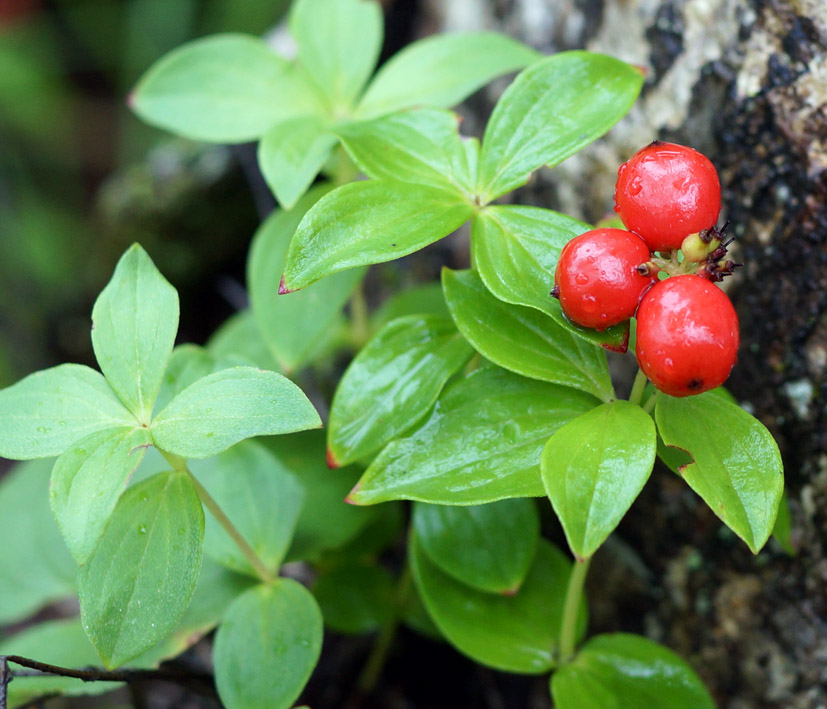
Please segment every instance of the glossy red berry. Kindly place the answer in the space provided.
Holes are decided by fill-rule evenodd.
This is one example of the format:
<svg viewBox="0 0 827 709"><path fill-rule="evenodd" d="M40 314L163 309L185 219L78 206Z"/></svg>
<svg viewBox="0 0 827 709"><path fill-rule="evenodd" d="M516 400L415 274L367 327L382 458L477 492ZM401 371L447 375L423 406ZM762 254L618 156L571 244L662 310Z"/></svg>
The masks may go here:
<svg viewBox="0 0 827 709"><path fill-rule="evenodd" d="M639 366L658 389L672 396L681 397L702 393L723 384L735 363L739 341L739 331L737 315L727 295L711 282L696 275L674 276L657 283L644 295L637 313L637 332L636 355Z"/></svg>
<svg viewBox="0 0 827 709"><path fill-rule="evenodd" d="M679 248L685 237L711 227L717 222L721 205L720 182L714 166L704 155L686 146L655 141L635 154L630 160L620 166L615 191L615 209L626 228L642 237L653 251L665 251Z"/></svg>
<svg viewBox="0 0 827 709"><path fill-rule="evenodd" d="M585 327L601 330L629 319L633 316L644 291L658 280L654 274L642 275L638 268L649 261L650 253L646 243L636 235L620 229L604 228L584 233L569 241L562 250L555 272L555 294L559 297L563 311L570 320Z"/></svg>

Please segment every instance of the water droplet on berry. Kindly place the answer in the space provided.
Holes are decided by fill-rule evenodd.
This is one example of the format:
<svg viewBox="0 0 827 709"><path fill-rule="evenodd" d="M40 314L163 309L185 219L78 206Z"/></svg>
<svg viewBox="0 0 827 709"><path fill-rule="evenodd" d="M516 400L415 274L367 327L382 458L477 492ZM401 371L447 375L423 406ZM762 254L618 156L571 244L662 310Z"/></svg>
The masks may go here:
<svg viewBox="0 0 827 709"><path fill-rule="evenodd" d="M582 302L582 308L585 312L589 313L593 313L598 309L599 305L596 298L593 296L586 296Z"/></svg>
<svg viewBox="0 0 827 709"><path fill-rule="evenodd" d="M683 191L687 190L690 184L690 178L688 175L684 175L676 179L672 183L674 188L679 191Z"/></svg>
<svg viewBox="0 0 827 709"><path fill-rule="evenodd" d="M576 283L580 285L585 285L589 283L589 276L584 273L578 273L575 277Z"/></svg>
<svg viewBox="0 0 827 709"><path fill-rule="evenodd" d="M634 196L638 194L642 191L642 180L638 175L631 180L626 190L629 195Z"/></svg>

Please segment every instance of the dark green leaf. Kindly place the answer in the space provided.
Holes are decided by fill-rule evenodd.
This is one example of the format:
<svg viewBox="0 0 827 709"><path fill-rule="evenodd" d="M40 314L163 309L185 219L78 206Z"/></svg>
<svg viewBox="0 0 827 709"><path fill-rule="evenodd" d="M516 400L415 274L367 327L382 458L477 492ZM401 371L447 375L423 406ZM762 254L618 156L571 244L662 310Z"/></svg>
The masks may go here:
<svg viewBox="0 0 827 709"><path fill-rule="evenodd" d="M589 558L616 527L642 489L652 470L656 452L656 434L653 419L638 406L621 399L600 406L565 425L550 438L543 451L541 465L543 481L555 512L560 520L573 553L581 559Z"/></svg>
<svg viewBox="0 0 827 709"><path fill-rule="evenodd" d="M503 671L530 674L542 674L554 667L554 648L559 635L565 596L571 565L558 549L544 540L540 541L534 563L518 593L511 596L481 592L459 582L441 571L429 558L414 534L409 547L410 561L415 581L425 607L441 632L451 644L477 662ZM585 631L585 606L581 605L580 629Z"/></svg>
<svg viewBox="0 0 827 709"><path fill-rule="evenodd" d="M279 280L283 271L289 245L297 226L306 212L330 187L324 186L311 190L291 211L277 211L268 218L257 232L250 250L247 271L248 284L252 309L261 334L284 371L291 371L302 366L317 351L352 292L364 275L364 269L353 269L326 278L297 293L287 296L278 294Z"/></svg>
<svg viewBox="0 0 827 709"><path fill-rule="evenodd" d="M446 300L457 327L480 354L502 367L525 376L580 389L592 394L605 401L614 396L604 352L575 336L547 316L533 309L507 303L496 298L486 289L476 271L455 271L445 268L441 274Z"/></svg>
<svg viewBox="0 0 827 709"><path fill-rule="evenodd" d="M559 709L619 709L627 707L648 707L652 709L714 709L715 705L703 684L689 665L670 650L644 637L620 633L591 637L572 662L560 668L552 677L551 686L555 706Z"/></svg>
<svg viewBox="0 0 827 709"><path fill-rule="evenodd" d="M142 78L131 97L131 105L138 115L149 123L192 139L223 143L238 143L257 139L278 121L300 115L317 115L323 110L318 92L302 74L289 63L272 52L264 41L256 37L234 34L225 34L200 39L181 46L158 61Z"/></svg>
<svg viewBox="0 0 827 709"><path fill-rule="evenodd" d="M216 501L238 531L270 570L277 571L290 544L303 501L304 490L294 476L264 446L252 441L243 441L215 457L190 463L192 471ZM254 576L258 575L235 543L213 517L209 516L206 523L205 553L228 568Z"/></svg>
<svg viewBox="0 0 827 709"><path fill-rule="evenodd" d="M372 73L378 59L383 37L383 18L381 6L371 0L299 0L293 6L290 17L290 29L299 46L299 59L321 89L329 99L335 111L339 112L351 106Z"/></svg>
<svg viewBox="0 0 827 709"><path fill-rule="evenodd" d="M544 165L554 166L605 133L628 111L636 99L645 79L641 70L609 56L582 51L560 52L533 64L522 72L502 95L487 125L482 148L479 185L485 203L527 182L531 172Z"/></svg>
<svg viewBox="0 0 827 709"><path fill-rule="evenodd" d="M512 499L476 506L446 506L418 503L414 506L413 523L418 541L423 550L440 569L457 580L483 592L514 594L523 582L533 561L541 527L535 503L529 499Z"/></svg>
<svg viewBox="0 0 827 709"><path fill-rule="evenodd" d="M708 392L697 396L676 398L659 393L655 413L659 433L666 444L686 451L694 460L679 472L693 490L700 495L716 515L756 553L764 546L773 529L783 489L783 467L778 447L769 431L756 419L739 407L720 396Z"/></svg>
<svg viewBox="0 0 827 709"><path fill-rule="evenodd" d="M94 433L80 440L59 457L52 472L50 490L51 506L66 543L78 564L85 564L97 544L131 475L139 465L152 440L146 428L114 428Z"/></svg>
<svg viewBox="0 0 827 709"><path fill-rule="evenodd" d="M420 40L401 51L384 64L368 88L358 108L358 115L366 118L385 114L405 108L421 105L448 108L455 105L498 76L520 69L543 55L501 34L489 33L447 34Z"/></svg>
<svg viewBox="0 0 827 709"><path fill-rule="evenodd" d="M337 632L348 634L361 634L376 631L391 621L394 611L394 581L390 573L382 567L375 564L359 562L353 564L324 569L319 572L313 591L324 618L325 625Z"/></svg>
<svg viewBox="0 0 827 709"><path fill-rule="evenodd" d="M284 275L284 287L288 290L300 289L326 276L352 267L389 261L411 253L453 232L470 217L474 209L471 203L465 202L454 193L431 187L394 181L369 180L347 184L326 195L309 211L300 224L290 245Z"/></svg>
<svg viewBox="0 0 827 709"><path fill-rule="evenodd" d="M300 433L262 439L268 450L276 456L282 465L294 475L304 489L305 500L296 526L292 544L288 553L288 560L309 560L317 558L322 552L338 549L359 534L376 516L376 510L359 508L345 503L344 499L358 478L359 471L352 467L331 471L326 462L325 434L321 431L308 431Z"/></svg>
<svg viewBox="0 0 827 709"><path fill-rule="evenodd" d="M145 251L135 243L121 258L110 281L98 297L93 310L92 342L99 365L109 384L125 405L144 423L148 424L173 347L178 327L179 305L177 293L161 274Z"/></svg>
<svg viewBox="0 0 827 709"><path fill-rule="evenodd" d="M431 316L411 316L393 321L384 327L355 358L340 381L331 408L328 432L328 445L333 460L340 464L365 458L421 420L433 405L446 382L471 356L472 350L457 332L450 320Z"/></svg>
<svg viewBox="0 0 827 709"><path fill-rule="evenodd" d="M322 616L312 595L303 586L288 578L276 580L273 584L254 587L235 600L228 610L216 636L213 655L218 693L226 706L247 709L288 709L298 697L311 674L320 654L323 631Z"/></svg>
<svg viewBox="0 0 827 709"><path fill-rule="evenodd" d="M61 455L71 444L92 433L114 427L136 425L136 419L118 400L100 373L82 365L66 364L31 374L16 384L0 391L0 457L23 460Z"/></svg>
<svg viewBox="0 0 827 709"><path fill-rule="evenodd" d="M258 163L265 179L281 205L290 210L304 194L328 159L338 141L335 135L328 130L329 120L323 117L303 116L278 123L265 133L258 147Z"/></svg>
<svg viewBox="0 0 827 709"><path fill-rule="evenodd" d="M204 514L197 494L189 478L184 473L163 473L127 490L122 497L100 542L87 564L80 568L78 579L82 621L85 630L107 668L120 666L154 645L176 626L186 610L198 580L204 529Z"/></svg>
<svg viewBox="0 0 827 709"><path fill-rule="evenodd" d="M629 334L629 324L621 324L600 332L575 325L563 314L558 300L550 295L554 282L554 275L559 254L565 244L577 235L591 229L588 225L561 214L541 208L510 205L498 206L488 206L475 216L472 222L472 249L475 265L486 287L499 299L509 303L531 307L549 315L560 325L580 337L613 350L625 351Z"/></svg>
<svg viewBox="0 0 827 709"><path fill-rule="evenodd" d="M0 595L0 625L11 624L22 620L49 602L75 594L76 567L62 539L48 505L49 478L53 460L44 460L20 464L11 469L0 483L0 539L6 540L0 559L0 577L2 584Z"/></svg>
<svg viewBox="0 0 827 709"><path fill-rule="evenodd" d="M438 504L482 504L510 497L542 496L544 492L539 467L541 451L549 437L565 423L594 407L599 402L591 396L573 389L531 380L494 367L486 367L472 373L444 392L431 415L422 426L408 437L391 442L372 463L348 499L357 504L369 504L395 499L410 499Z"/></svg>
<svg viewBox="0 0 827 709"><path fill-rule="evenodd" d="M394 113L376 119L342 124L335 129L353 159L362 171L371 178L411 182L457 192L472 197L476 184L475 164L471 165L458 130L458 116L452 112L435 109L418 109Z"/></svg>
<svg viewBox="0 0 827 709"><path fill-rule="evenodd" d="M177 395L153 421L152 428L153 441L164 451L189 458L206 458L225 450L243 439L261 435L276 435L320 426L321 422L313 406L297 386L281 375L249 367L235 367L214 373L197 381Z"/></svg>

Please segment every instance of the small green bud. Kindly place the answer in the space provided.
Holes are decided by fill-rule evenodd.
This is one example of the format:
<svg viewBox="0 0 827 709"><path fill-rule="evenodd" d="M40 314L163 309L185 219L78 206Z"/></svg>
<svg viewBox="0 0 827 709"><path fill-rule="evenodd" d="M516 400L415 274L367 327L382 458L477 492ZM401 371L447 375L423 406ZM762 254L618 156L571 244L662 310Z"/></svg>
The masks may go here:
<svg viewBox="0 0 827 709"><path fill-rule="evenodd" d="M707 242L699 233L694 233L686 237L681 244L681 250L686 261L698 263L706 260L707 256L720 246L720 239L714 238Z"/></svg>

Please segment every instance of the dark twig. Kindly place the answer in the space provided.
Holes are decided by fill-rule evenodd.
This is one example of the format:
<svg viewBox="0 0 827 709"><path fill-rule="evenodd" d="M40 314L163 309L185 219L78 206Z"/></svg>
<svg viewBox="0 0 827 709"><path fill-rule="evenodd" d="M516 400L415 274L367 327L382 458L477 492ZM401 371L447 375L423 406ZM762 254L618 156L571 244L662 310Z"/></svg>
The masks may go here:
<svg viewBox="0 0 827 709"><path fill-rule="evenodd" d="M9 669L6 656L0 656L0 709L7 709L7 690L8 684L11 678L9 675Z"/></svg>
<svg viewBox="0 0 827 709"><path fill-rule="evenodd" d="M105 670L97 668L75 669L58 666L15 655L0 656L0 709L6 709L6 685L16 676L34 677L48 674L74 678L86 682L105 681L130 683L148 681L164 681L186 686L196 692L206 696L215 696L212 676L208 674L167 668L160 668L156 670L138 669ZM9 672L8 662L10 662L37 672Z"/></svg>

